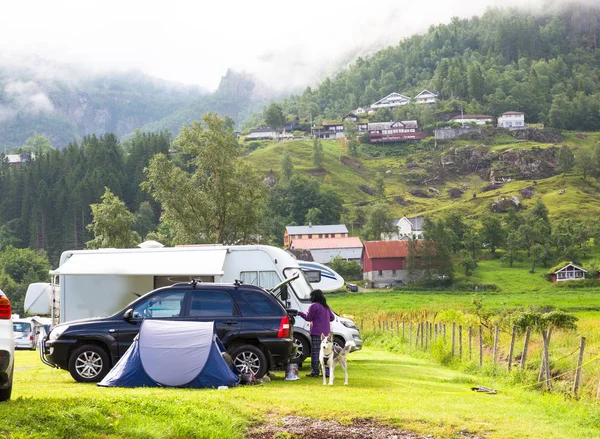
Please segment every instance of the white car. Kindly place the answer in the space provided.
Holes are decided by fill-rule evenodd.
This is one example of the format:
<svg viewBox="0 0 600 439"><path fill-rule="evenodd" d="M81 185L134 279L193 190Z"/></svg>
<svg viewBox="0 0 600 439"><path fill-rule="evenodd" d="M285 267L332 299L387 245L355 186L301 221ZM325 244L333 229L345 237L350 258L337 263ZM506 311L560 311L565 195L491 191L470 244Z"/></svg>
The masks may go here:
<svg viewBox="0 0 600 439"><path fill-rule="evenodd" d="M15 348L19 349L23 349L36 350L37 344L35 329L34 325L31 319L14 319L13 322L13 330L14 334Z"/></svg>
<svg viewBox="0 0 600 439"><path fill-rule="evenodd" d="M9 400L12 392L14 361L14 341L11 307L10 302L6 295L0 289L0 402Z"/></svg>

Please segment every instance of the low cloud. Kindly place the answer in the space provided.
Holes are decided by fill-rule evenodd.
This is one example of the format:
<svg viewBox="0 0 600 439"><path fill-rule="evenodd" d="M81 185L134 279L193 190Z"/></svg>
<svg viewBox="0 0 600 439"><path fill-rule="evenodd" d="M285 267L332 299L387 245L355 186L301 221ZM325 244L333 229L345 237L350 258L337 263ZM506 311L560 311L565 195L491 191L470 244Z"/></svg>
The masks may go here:
<svg viewBox="0 0 600 439"><path fill-rule="evenodd" d="M38 83L34 81L13 80L6 83L3 87L3 102L0 102L0 120L7 120L19 114L34 114L44 112L54 112L54 105L46 93Z"/></svg>

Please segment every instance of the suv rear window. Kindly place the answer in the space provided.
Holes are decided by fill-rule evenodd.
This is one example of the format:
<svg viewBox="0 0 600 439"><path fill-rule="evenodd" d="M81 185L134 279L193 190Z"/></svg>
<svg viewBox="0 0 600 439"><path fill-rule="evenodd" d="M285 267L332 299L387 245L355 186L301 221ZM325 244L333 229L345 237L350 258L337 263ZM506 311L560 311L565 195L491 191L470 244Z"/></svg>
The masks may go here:
<svg viewBox="0 0 600 439"><path fill-rule="evenodd" d="M281 313L281 309L276 303L263 293L252 291L247 291L242 294L246 300L250 305L250 306L255 313L259 315L276 315Z"/></svg>
<svg viewBox="0 0 600 439"><path fill-rule="evenodd" d="M227 293L215 291L199 291L193 293L192 296L190 310L190 317L224 317L238 315L232 299Z"/></svg>

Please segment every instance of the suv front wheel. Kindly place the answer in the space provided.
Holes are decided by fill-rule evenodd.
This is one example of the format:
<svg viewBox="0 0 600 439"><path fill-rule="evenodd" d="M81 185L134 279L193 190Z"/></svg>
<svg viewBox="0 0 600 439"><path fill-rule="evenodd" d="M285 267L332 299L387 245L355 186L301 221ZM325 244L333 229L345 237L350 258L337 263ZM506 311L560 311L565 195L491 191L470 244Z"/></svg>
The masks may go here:
<svg viewBox="0 0 600 439"><path fill-rule="evenodd" d="M79 382L100 382L109 371L110 367L108 355L104 349L96 345L85 345L73 351L69 359L68 369L72 377Z"/></svg>
<svg viewBox="0 0 600 439"><path fill-rule="evenodd" d="M233 349L230 354L232 358L233 363L242 374L251 374L258 379L265 375L267 371L267 358L261 349L253 345L242 345Z"/></svg>

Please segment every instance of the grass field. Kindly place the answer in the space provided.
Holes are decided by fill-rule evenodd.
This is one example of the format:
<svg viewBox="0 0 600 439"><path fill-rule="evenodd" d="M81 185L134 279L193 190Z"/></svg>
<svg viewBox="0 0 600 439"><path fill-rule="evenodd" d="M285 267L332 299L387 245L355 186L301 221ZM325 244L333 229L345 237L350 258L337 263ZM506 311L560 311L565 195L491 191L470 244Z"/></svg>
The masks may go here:
<svg viewBox="0 0 600 439"><path fill-rule="evenodd" d="M225 390L157 389L110 389L75 383L67 372L48 368L41 363L35 353L18 351L13 400L0 406L0 437L13 438L239 438L255 435L266 421L281 425L281 417L292 415L335 420L344 425L358 419L368 419L370 424L379 423L442 438L458 438L460 433L481 435L488 438L600 438L600 412L597 405L569 401L560 396L507 387L490 378L484 379L446 368L427 360L367 347L362 351L351 354L349 367L350 385L321 386L321 380L304 378L298 381L284 381L282 372L277 373L277 379L261 386L249 386ZM471 385L485 385L500 390L496 396L470 391ZM274 436L279 439L295 437L281 432Z"/></svg>

